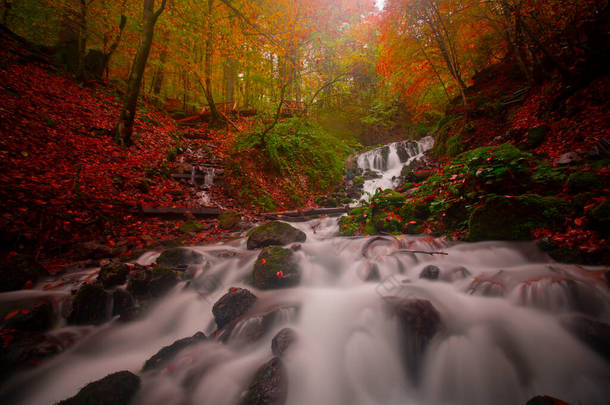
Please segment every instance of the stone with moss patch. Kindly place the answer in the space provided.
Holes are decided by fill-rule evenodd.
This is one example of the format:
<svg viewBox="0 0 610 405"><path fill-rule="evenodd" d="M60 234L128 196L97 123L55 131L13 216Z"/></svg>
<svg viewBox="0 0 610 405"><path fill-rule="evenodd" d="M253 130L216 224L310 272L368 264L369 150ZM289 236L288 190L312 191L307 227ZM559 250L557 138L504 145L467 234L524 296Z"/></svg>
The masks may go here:
<svg viewBox="0 0 610 405"><path fill-rule="evenodd" d="M190 264L198 264L203 262L203 257L201 254L190 249L182 248L174 248L163 251L156 261L159 266L171 267L173 268L186 266Z"/></svg>
<svg viewBox="0 0 610 405"><path fill-rule="evenodd" d="M570 191L574 193L581 192L589 191L593 189L601 188L601 182L599 178L594 174L590 172L574 172L567 178L566 185Z"/></svg>
<svg viewBox="0 0 610 405"><path fill-rule="evenodd" d="M283 246L284 245L296 242L304 242L306 239L306 234L286 223L277 221L273 221L264 224L257 227L250 232L247 242L247 249L255 249L275 245Z"/></svg>
<svg viewBox="0 0 610 405"><path fill-rule="evenodd" d="M90 284L83 284L74 297L72 311L68 319L68 323L81 325L86 324L101 324L109 318L108 307L110 299L110 295L103 289L102 285L95 283Z"/></svg>
<svg viewBox="0 0 610 405"><path fill-rule="evenodd" d="M27 282L35 283L40 275L45 273L41 265L35 260L33 256L27 255L19 254L10 258L0 266L0 292L3 292L22 289Z"/></svg>
<svg viewBox="0 0 610 405"><path fill-rule="evenodd" d="M238 226L241 221L241 215L238 211L234 210L226 210L221 213L219 220L219 226L223 229L230 230L234 229Z"/></svg>
<svg viewBox="0 0 610 405"><path fill-rule="evenodd" d="M204 227L199 221L193 220L187 220L181 225L179 229L180 231L185 233L198 232L203 231Z"/></svg>
<svg viewBox="0 0 610 405"><path fill-rule="evenodd" d="M264 248L259 255L254 266L252 273L254 286L260 289L272 289L296 286L300 280L300 270L294 252L291 250L274 246Z"/></svg>
<svg viewBox="0 0 610 405"><path fill-rule="evenodd" d="M521 196L513 198L501 196L493 196L487 199L483 204L472 211L468 222L469 227L468 240L472 241L489 240L522 240L529 239L533 230L540 228L557 229L563 221L565 213L569 211L569 202L553 197L544 197L533 194L526 194Z"/></svg>
<svg viewBox="0 0 610 405"><path fill-rule="evenodd" d="M605 200L590 210L589 216L591 223L592 228L596 229L606 235L610 232L610 200Z"/></svg>

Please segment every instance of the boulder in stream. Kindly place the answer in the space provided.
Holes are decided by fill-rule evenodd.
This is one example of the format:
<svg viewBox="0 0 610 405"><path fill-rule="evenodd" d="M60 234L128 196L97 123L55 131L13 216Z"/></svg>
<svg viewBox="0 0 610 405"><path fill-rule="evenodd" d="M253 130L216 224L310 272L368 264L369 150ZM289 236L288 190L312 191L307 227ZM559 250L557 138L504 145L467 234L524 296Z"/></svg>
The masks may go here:
<svg viewBox="0 0 610 405"><path fill-rule="evenodd" d="M128 284L127 289L128 291L136 296L145 297L160 297L166 293L178 283L178 278L175 272L169 268L156 266L151 269L140 269L133 274Z"/></svg>
<svg viewBox="0 0 610 405"><path fill-rule="evenodd" d="M42 332L51 328L54 320L54 315L52 305L45 301L37 303L28 309L21 309L18 313L11 317L6 321L5 328L10 329L14 329L33 332Z"/></svg>
<svg viewBox="0 0 610 405"><path fill-rule="evenodd" d="M110 296L103 288L101 284L97 283L85 283L80 287L73 300L72 307L72 311L68 319L69 323L81 325L84 324L100 324L109 319L109 302Z"/></svg>
<svg viewBox="0 0 610 405"><path fill-rule="evenodd" d="M610 361L610 326L609 324L593 320L587 317L580 315L573 315L561 319L561 323L564 328L571 332L584 343L593 350L603 356L606 360Z"/></svg>
<svg viewBox="0 0 610 405"><path fill-rule="evenodd" d="M235 210L230 209L222 212L219 217L219 224L220 228L228 230L233 230L237 228L240 223L242 218L240 213Z"/></svg>
<svg viewBox="0 0 610 405"><path fill-rule="evenodd" d="M424 267L420 273L419 278L421 278L431 280L438 280L440 275L440 270L437 266L433 265L428 265Z"/></svg>
<svg viewBox="0 0 610 405"><path fill-rule="evenodd" d="M285 328L280 330L272 340L271 346L273 355L281 357L288 348L293 345L297 338L296 332L291 328Z"/></svg>
<svg viewBox="0 0 610 405"><path fill-rule="evenodd" d="M386 297L385 300L390 314L398 319L401 334L403 343L402 348L405 365L412 379L417 380L420 365L428 345L432 339L441 328L441 319L439 313L429 300L395 297Z"/></svg>
<svg viewBox="0 0 610 405"><path fill-rule="evenodd" d="M214 304L212 310L218 329L221 329L234 321L247 312L257 300L257 297L248 290L240 288L230 288L229 292L224 295Z"/></svg>
<svg viewBox="0 0 610 405"><path fill-rule="evenodd" d="M304 242L306 239L306 234L303 232L286 223L277 221L273 221L261 225L252 230L247 241L247 248L252 249L263 248L268 246L277 245L281 246L296 242Z"/></svg>
<svg viewBox="0 0 610 405"><path fill-rule="evenodd" d="M109 375L97 381L90 383L80 390L75 396L60 402L56 405L128 405L139 388L141 382L138 376L128 371L121 371Z"/></svg>
<svg viewBox="0 0 610 405"><path fill-rule="evenodd" d="M118 262L111 262L102 266L98 274L97 280L101 282L104 288L111 288L115 286L124 284L127 280L130 270L129 266L127 264Z"/></svg>
<svg viewBox="0 0 610 405"><path fill-rule="evenodd" d="M287 390L288 386L287 373L283 364L279 357L274 357L257 370L247 390L241 398L240 405L281 405L285 404L287 397Z"/></svg>
<svg viewBox="0 0 610 405"><path fill-rule="evenodd" d="M172 344L161 349L154 355L146 361L141 371L147 371L161 367L168 363L176 354L185 348L194 344L202 342L208 338L201 332L197 332L191 337L184 338L176 341Z"/></svg>
<svg viewBox="0 0 610 405"><path fill-rule="evenodd" d="M293 251L276 246L264 248L259 255L254 266L252 274L253 283L256 288L263 289L275 289L296 286L300 281L300 269Z"/></svg>
<svg viewBox="0 0 610 405"><path fill-rule="evenodd" d="M184 267L190 264L198 264L203 262L203 256L199 253L190 249L184 248L172 248L164 251L161 254L157 259L156 262L159 266L174 268L179 267Z"/></svg>

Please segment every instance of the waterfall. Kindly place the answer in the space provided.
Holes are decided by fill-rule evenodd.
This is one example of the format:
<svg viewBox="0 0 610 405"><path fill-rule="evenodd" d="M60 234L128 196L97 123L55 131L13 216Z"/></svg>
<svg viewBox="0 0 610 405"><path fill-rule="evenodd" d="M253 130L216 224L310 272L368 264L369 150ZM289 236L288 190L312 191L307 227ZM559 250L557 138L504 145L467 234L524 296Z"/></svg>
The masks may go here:
<svg viewBox="0 0 610 405"><path fill-rule="evenodd" d="M364 194L362 198L366 198L367 193L374 193L377 188L383 189L396 187L398 178L404 165L408 164L415 160L421 159L426 151L432 148L434 140L431 136L427 136L418 141L408 140L393 143L364 152L359 155L357 159L357 165L364 173L365 180L363 187Z"/></svg>
<svg viewBox="0 0 610 405"><path fill-rule="evenodd" d="M199 404L236 405L257 369L271 358L271 340L282 328L291 327L297 335L295 346L282 356L288 379L287 405L331 404L336 405L490 405L524 405L533 395L550 395L574 404L605 405L610 395L610 367L608 361L562 325L564 318L580 314L604 322L610 321L610 293L601 276L603 268L550 263L532 242L451 243L442 238L406 235L369 238L342 238L330 236L338 230L335 218L293 224L307 234L307 239L294 253L302 272L299 286L277 290L258 290L246 284L259 252L246 249L246 238L220 244L189 247L205 258L192 283L183 282L152 306L142 318L129 322L114 321L100 326L64 326L51 332L58 336L79 336L79 342L70 349L30 371L18 375L0 387L0 402L18 405L51 404L71 396L88 383L121 369L140 374L143 384L131 405ZM401 335L398 318L387 313L387 304L396 298L428 301L438 312L441 325L425 346L409 346L412 337ZM240 320L234 329L216 340L212 306L232 287L246 288L258 297L256 311ZM166 369L142 373L142 364L162 347L202 330L210 339L181 351ZM34 290L0 294L0 302L26 297L43 296L50 293L38 285ZM154 262L159 252L148 252L137 261L144 265ZM448 255L434 256L407 251L444 251ZM64 290L54 291L55 296L69 296L71 287L67 282ZM78 276L81 281L97 269L88 269ZM374 265L379 281L367 277Z"/></svg>

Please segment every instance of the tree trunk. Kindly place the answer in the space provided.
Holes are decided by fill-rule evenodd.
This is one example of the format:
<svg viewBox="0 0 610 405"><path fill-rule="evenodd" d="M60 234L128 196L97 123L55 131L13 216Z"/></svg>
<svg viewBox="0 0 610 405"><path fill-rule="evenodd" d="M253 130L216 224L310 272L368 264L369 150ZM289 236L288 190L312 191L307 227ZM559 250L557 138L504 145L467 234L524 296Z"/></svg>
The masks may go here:
<svg viewBox="0 0 610 405"><path fill-rule="evenodd" d="M165 8L166 0L163 0L160 7L155 13L154 8L154 0L144 0L143 22L144 22L140 43L132 64L130 71L127 85L127 89L119 119L115 128L115 142L122 146L129 146L133 144L132 135L138 98L147 60L153 40L154 28L156 21Z"/></svg>
<svg viewBox="0 0 610 405"><path fill-rule="evenodd" d="M155 99L158 99L161 92L164 76L164 66L167 59L168 54L167 49L167 45L169 41L169 31L165 31L163 35L163 49L161 50L159 64L152 81L152 91Z"/></svg>
<svg viewBox="0 0 610 405"><path fill-rule="evenodd" d="M206 45L204 60L204 74L205 94L211 116L209 126L212 128L220 128L227 124L219 112L215 104L212 92L211 76L212 72L212 58L213 42L212 33L214 28L213 23L213 10L214 0L208 0L207 32Z"/></svg>
<svg viewBox="0 0 610 405"><path fill-rule="evenodd" d="M86 48L88 32L87 21L87 12L88 7L87 0L80 0L79 29L78 56L78 65L76 74L77 78L81 81L85 79L85 68Z"/></svg>

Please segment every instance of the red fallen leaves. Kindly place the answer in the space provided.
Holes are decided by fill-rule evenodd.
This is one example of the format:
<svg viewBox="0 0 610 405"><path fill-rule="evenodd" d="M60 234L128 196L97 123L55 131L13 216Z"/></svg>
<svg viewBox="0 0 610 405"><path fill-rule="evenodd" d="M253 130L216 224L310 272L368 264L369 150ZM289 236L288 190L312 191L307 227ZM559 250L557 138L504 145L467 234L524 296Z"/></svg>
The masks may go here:
<svg viewBox="0 0 610 405"><path fill-rule="evenodd" d="M276 272L276 275L278 279L282 279L284 275L282 270L280 270Z"/></svg>

